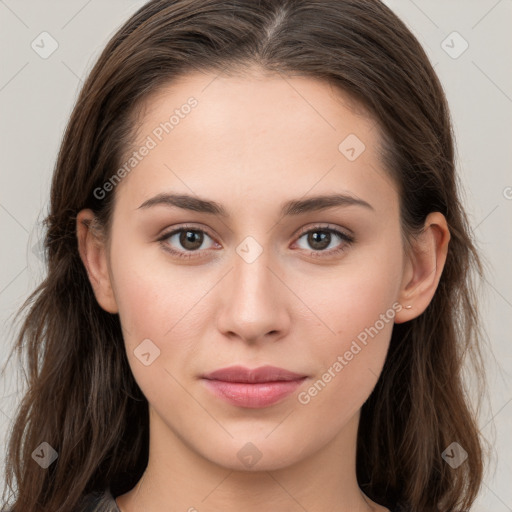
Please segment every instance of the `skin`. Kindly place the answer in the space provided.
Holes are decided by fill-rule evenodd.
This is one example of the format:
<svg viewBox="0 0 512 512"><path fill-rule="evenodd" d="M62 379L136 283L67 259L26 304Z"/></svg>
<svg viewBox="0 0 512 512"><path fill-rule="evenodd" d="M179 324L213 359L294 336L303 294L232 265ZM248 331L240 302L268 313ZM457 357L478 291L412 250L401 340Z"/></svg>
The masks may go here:
<svg viewBox="0 0 512 512"><path fill-rule="evenodd" d="M444 265L450 236L445 218L439 212L430 213L410 255L405 253L400 232L397 188L382 168L378 153L379 130L374 121L355 109L348 97L320 80L284 76L256 73L233 76L193 73L173 83L148 100L134 147L139 147L150 133L192 95L199 103L116 187L112 229L108 239L90 223L94 217L90 210L82 210L76 219L80 253L99 303L106 311L119 314L123 328L126 351L133 375L148 400L150 413L150 451L148 467L137 486L116 499L121 512L174 510L207 512L244 510L250 512L272 509L279 512L318 511L347 512L388 510L366 497L355 480L356 440L360 410L376 384L385 361L393 325L420 316L432 299ZM309 376L296 393L267 408L255 409L234 406L212 395L200 378L203 373L235 364L252 368L269 364ZM365 328L372 326L395 303L401 308L307 405L299 402L298 393L309 390ZM283 217L279 213L282 202L337 192L367 201L372 206L347 205ZM159 194L172 192L196 196L222 204L231 216L227 218L165 205L139 208L142 203ZM352 245L333 234L323 250L305 233L320 226L354 234ZM205 231L203 242L180 244L179 234L159 243L160 236L185 224ZM350 134L355 134L367 148L352 162L337 147ZM144 339L151 339L161 354L146 367L133 352ZM250 264L235 251L248 235L263 249ZM262 456L251 468L236 455L250 441ZM166 246L196 256L183 260L165 250ZM342 247L340 254L326 254Z"/></svg>

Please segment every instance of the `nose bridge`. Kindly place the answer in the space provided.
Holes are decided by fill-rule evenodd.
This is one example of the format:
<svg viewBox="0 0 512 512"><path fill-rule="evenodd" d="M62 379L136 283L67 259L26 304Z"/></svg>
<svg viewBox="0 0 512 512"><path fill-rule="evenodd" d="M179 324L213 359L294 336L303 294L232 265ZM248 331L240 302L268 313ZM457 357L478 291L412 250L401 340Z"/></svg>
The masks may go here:
<svg viewBox="0 0 512 512"><path fill-rule="evenodd" d="M249 240L243 242L237 249L237 253L234 258L233 281L234 299L233 304L242 316L248 319L270 314L273 305L276 301L273 299L275 291L275 277L272 273L269 268L271 264L270 251L258 248L253 241Z"/></svg>
<svg viewBox="0 0 512 512"><path fill-rule="evenodd" d="M274 331L281 331L285 326L287 316L286 311L285 299L283 295L282 284L274 274L273 259L269 250L265 249L253 237L247 237L235 250L233 257L233 269L230 274L229 285L225 291L227 294L221 302L224 306L220 316L220 327L225 333L229 332L234 333L245 339L256 339Z"/></svg>

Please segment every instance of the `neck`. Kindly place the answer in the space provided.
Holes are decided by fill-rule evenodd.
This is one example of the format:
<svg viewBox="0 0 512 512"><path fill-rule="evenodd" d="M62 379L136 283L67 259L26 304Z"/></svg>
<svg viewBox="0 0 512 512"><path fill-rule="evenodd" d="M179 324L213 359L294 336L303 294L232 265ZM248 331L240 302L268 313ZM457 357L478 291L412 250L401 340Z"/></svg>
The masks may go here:
<svg viewBox="0 0 512 512"><path fill-rule="evenodd" d="M312 512L372 512L388 510L371 501L359 488L355 471L357 430L360 413L355 414L335 438L328 443L319 436L320 449L310 454L305 454L299 461L289 465L283 465L281 461L273 461L269 453L267 458L266 467L262 469L266 454L262 454L261 460L250 469L244 471L220 466L193 450L172 432L152 410L150 414L150 445L148 465L143 476L134 489L116 499L121 512L133 512L142 510L150 512L173 509L194 512L211 512L221 510L225 512L239 511L242 503L245 512L259 512L272 504L272 509L282 512L295 512L301 510ZM300 451L301 447L297 446L295 450Z"/></svg>

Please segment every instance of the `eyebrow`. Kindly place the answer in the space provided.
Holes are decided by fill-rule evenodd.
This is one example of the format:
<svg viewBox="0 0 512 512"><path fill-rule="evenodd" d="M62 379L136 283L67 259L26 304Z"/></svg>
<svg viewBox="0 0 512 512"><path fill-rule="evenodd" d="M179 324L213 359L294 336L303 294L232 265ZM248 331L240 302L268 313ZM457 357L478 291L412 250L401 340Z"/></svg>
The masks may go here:
<svg viewBox="0 0 512 512"><path fill-rule="evenodd" d="M375 211L373 207L367 202L361 199L345 194L330 194L310 197L306 199L289 200L282 205L281 210L281 216L294 216L309 212L318 211L330 208L352 206L352 205L361 206ZM161 205L180 208L197 212L216 215L226 218L230 216L227 210L219 203L194 196L183 194L177 194L161 193L143 202L137 209L146 209L157 205Z"/></svg>

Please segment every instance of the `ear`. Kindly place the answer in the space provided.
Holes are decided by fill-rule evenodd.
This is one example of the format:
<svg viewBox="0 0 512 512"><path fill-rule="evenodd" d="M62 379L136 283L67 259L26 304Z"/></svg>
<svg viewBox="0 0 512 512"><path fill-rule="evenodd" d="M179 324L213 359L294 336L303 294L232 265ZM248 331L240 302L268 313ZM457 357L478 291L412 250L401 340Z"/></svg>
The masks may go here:
<svg viewBox="0 0 512 512"><path fill-rule="evenodd" d="M85 267L96 298L100 306L106 311L110 313L118 313L118 309L113 290L110 276L108 268L108 257L106 245L102 230L98 226L96 218L93 211L89 209L84 209L79 212L77 216L76 225L79 253L82 261Z"/></svg>
<svg viewBox="0 0 512 512"><path fill-rule="evenodd" d="M398 302L404 307L395 315L395 323L402 323L417 317L423 313L431 301L438 286L446 260L450 238L450 232L445 217L439 212L432 212L426 218L424 228L420 235L411 240L411 250L406 259Z"/></svg>

